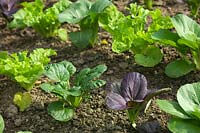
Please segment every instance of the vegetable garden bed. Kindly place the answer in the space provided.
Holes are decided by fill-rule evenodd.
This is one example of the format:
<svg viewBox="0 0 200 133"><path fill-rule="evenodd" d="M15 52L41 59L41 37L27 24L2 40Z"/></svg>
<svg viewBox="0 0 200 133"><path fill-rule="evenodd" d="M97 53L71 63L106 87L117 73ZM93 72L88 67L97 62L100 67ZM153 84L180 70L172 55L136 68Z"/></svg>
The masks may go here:
<svg viewBox="0 0 200 133"><path fill-rule="evenodd" d="M66 73L62 71L60 79L47 75L56 69L49 72L45 70L47 74L39 76L38 80L30 79L26 82L22 81L19 77L15 76L15 78L7 74L18 67L14 61L10 59L12 63L16 66L2 75L0 70L0 111L5 123L4 133L12 133L20 131L30 131L34 133L53 133L84 132L96 132L100 133L105 132L139 132L143 133L148 132L170 132L167 127L167 123L171 116L160 109L156 103L156 99L176 100L177 90L183 85L200 81L200 73L198 70L190 69L178 78L171 78L165 75L165 67L171 62L177 59L182 59L176 48L169 46L159 45L157 37L155 46L160 49L163 54L157 63L151 64L147 67L143 67L145 58L140 62L135 54L140 53L140 50L131 50L134 54L127 50L125 51L116 48L112 48L114 41L121 39L117 33L113 33L112 28L106 25L106 22L101 20L101 24L95 22L99 16L94 14L88 17L94 16L95 20L85 26L86 21L78 20L71 22L69 18L61 21L65 22L58 31L50 33L45 37L41 36L47 31L37 34L40 29L36 29L32 26L26 26L29 28L19 29L11 29L5 26L8 22L2 14L0 17L0 51L7 51L11 54L26 50L30 53L39 48L52 49L58 54L56 56L54 51L43 51L43 63L41 69L49 63L47 58L51 59L49 64L61 62L65 60L71 62L73 66L64 63L59 65L68 66L74 70L68 72L72 77L69 85L77 92L69 92L71 97L80 96L84 92L75 86L80 86L81 82L87 79L87 75L79 79L75 76L72 76L74 72L75 75L85 68L93 68L100 64L104 64L108 67L95 69L93 81L98 79L95 72L98 71L101 76L99 82L95 84L99 89L92 90L90 94L82 97L79 103L65 97L60 94L56 95L48 92L53 92L50 86L40 86L45 83L52 85L62 84L61 82L69 78ZM165 88L171 88L171 91L162 94L153 98L145 114L143 111L143 107L141 112L134 122L138 126L134 128L127 115L127 112L122 110L116 111L109 108L106 104L107 94L109 93L107 89L110 83L117 81L119 83L123 76L130 72L138 72L146 77L148 90L154 89L159 90ZM49 109L48 105L53 102L57 101L60 97L64 102L67 98L74 110L74 116L68 120L67 118L61 122L57 118L53 117L47 113ZM186 3L168 0L164 1L158 0L154 1L153 9L160 9L163 14L173 16L178 13L189 15L190 11ZM24 105L21 107L14 104L13 99L18 91L30 94L32 102L29 106ZM127 15L128 11L124 8L129 5L131 1L125 0L112 1L120 12ZM82 36L82 34L88 34L88 39L83 40L84 44L89 44L89 47L84 45L80 46L82 40L76 36ZM50 7L57 1L49 0L45 2L46 7ZM63 29L73 33L69 35L70 40L66 40ZM36 58L29 62L34 62L32 66L38 63ZM33 87L28 85L30 80L35 83ZM90 83L90 79L82 83L82 89L84 84ZM102 4L105 8L109 8L110 4ZM88 29L92 30L92 36L89 36ZM200 19L196 17L195 21L200 24ZM187 53L187 56L190 60L192 55ZM36 52L35 56L41 54L41 50L39 54ZM21 53L20 57L25 58ZM28 60L32 58L31 56L26 59ZM148 19L149 24L152 19ZM83 31L83 33L77 32L75 31ZM125 38L130 33L126 33ZM159 56L159 51L155 57ZM51 65L47 67L51 70ZM167 18L164 22L168 23ZM108 84L104 85L105 80ZM72 42L77 44L73 46ZM172 29L169 25L168 29ZM1 69L1 59L0 61L0 67ZM20 70L23 72L28 70ZM99 38L96 40L96 35ZM12 77L14 81L9 78ZM82 15L88 16L83 13ZM56 38L51 36L57 36ZM1 133L1 125L0 130Z"/></svg>

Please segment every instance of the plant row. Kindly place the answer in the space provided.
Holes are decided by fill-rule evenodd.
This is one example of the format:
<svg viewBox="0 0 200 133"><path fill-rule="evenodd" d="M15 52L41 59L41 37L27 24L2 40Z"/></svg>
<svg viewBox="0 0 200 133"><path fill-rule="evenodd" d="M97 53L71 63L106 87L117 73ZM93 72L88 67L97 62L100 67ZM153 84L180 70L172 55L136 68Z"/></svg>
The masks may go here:
<svg viewBox="0 0 200 133"><path fill-rule="evenodd" d="M62 40L66 40L68 35L65 29L61 28L61 24L65 23L76 24L80 25L80 30L75 32L70 32L69 37L73 44L82 49L93 46L97 43L99 27L109 32L112 37L112 50L115 52L120 53L128 51L134 54L135 63L145 67L153 67L161 62L163 57L163 53L160 47L175 47L181 57L166 65L165 71L166 75L172 78L180 77L187 74L192 71L200 70L200 25L195 21L183 14L179 14L171 18L168 16L163 16L159 9L153 10L144 9L143 7L136 4L131 4L126 9L129 15L125 15L120 11L117 8L110 0L98 0L94 2L86 0L80 0L74 3L67 0L61 0L53 5L52 7L46 8L42 0L36 0L33 2L25 2L21 3L22 8L16 7L17 1L9 1L1 0L2 10L5 16L13 15L13 19L7 26L11 28L20 28L31 27L41 35L45 37L58 37ZM175 27L175 31L171 30Z"/></svg>
<svg viewBox="0 0 200 133"><path fill-rule="evenodd" d="M175 60L167 65L165 72L169 77L175 78L186 74L194 70L200 70L200 55L199 51L200 39L200 25L190 18L182 14L177 15L172 18L168 16L163 16L160 10L148 10L136 4L131 4L127 10L129 15L125 15L121 12L108 0L99 0L92 2L85 0L81 0L74 3L65 0L61 0L52 6L46 9L42 0L36 0L33 2L27 2L21 3L22 7L16 6L18 1L10 1L2 0L0 2L3 13L8 16L13 15L13 20L7 25L12 28L20 28L31 27L45 37L53 37L57 36L62 40L67 40L67 31L60 26L65 22L80 25L80 31L68 33L70 39L78 48L84 48L95 45L98 38L98 31L100 27L110 33L113 39L112 48L113 52L121 53L127 51L134 53L135 62L140 65L147 67L152 67L158 64L162 59L163 55L159 46L170 46L175 47L180 54L181 59ZM8 77L15 81L26 90L29 91L33 88L36 81L40 79L43 75L48 78L48 82L41 84L40 88L46 92L55 94L58 98L58 100L49 104L47 109L49 114L57 120L66 122L72 119L76 109L84 101L89 98L91 89L102 87L106 82L98 78L108 69L105 65L99 65L93 68L85 68L77 73L75 67L71 62L65 61L49 64L51 55L56 55L55 51L51 49L45 49L39 48L30 53L25 51L10 54L6 51L0 51L0 74ZM106 103L109 108L116 110L126 110L130 121L135 128L136 126L136 119L140 112L147 109L153 97L170 90L168 87L160 90L147 89L147 81L144 75L136 72L132 72L125 75L121 81L107 85L106 90L107 94ZM157 100L159 107L163 110L175 116L168 124L168 128L173 132L186 132L191 131L195 133L200 130L200 83L195 83L182 86L177 93L177 102L162 100ZM30 92L19 92L15 94L13 101L18 106L20 111L23 111L31 105L32 100ZM0 132L3 131L4 125L0 117ZM185 127L180 129L181 125ZM175 27L175 31L171 30ZM188 52L192 57L188 56Z"/></svg>
<svg viewBox="0 0 200 133"><path fill-rule="evenodd" d="M38 48L31 53L24 51L17 53L9 54L6 52L0 52L0 74L4 75L17 82L26 90L29 91L33 88L36 81L43 75L48 78L48 82L40 84L40 88L47 93L52 93L59 99L49 104L47 109L48 113L56 120L66 122L73 119L76 108L78 108L83 101L87 101L90 96L91 90L101 87L107 82L98 78L108 69L105 65L99 65L93 68L85 68L76 73L76 67L71 62L65 61L49 64L50 60L49 56L56 54L55 50ZM157 90L155 89L148 89L147 81L144 75L136 72L132 72L127 74L118 82L107 84L106 89L107 95L105 100L108 107L115 110L126 110L130 121L135 129L136 127L136 119L139 114L148 108L153 97L171 90L170 88L165 88ZM173 132L182 131L180 132L191 131L195 133L200 130L200 83L187 84L181 87L178 92L177 97L178 102L163 100L157 100L157 103L161 109L175 116L174 118L169 121L168 128ZM29 92L17 92L14 96L13 103L18 106L20 111L23 111L31 105L32 99ZM3 132L4 124L2 118L0 118L0 132Z"/></svg>

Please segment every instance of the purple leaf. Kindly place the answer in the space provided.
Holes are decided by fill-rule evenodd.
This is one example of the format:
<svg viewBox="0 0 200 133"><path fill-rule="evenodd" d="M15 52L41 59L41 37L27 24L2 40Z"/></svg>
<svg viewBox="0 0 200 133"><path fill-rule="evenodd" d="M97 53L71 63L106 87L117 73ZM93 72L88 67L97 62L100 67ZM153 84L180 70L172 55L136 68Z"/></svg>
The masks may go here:
<svg viewBox="0 0 200 133"><path fill-rule="evenodd" d="M134 72L126 74L122 80L122 81L111 83L113 84L109 83L106 88L107 93L106 102L108 107L115 110L122 110L135 107L137 105L143 103L144 99L145 99L146 95L151 93L151 91L147 90L147 81L144 75L141 74L136 72Z"/></svg>
<svg viewBox="0 0 200 133"><path fill-rule="evenodd" d="M136 72L131 72L133 73L129 73L125 75L121 83L122 96L128 101L131 100L131 101L136 100L140 101L144 99L147 94L147 81L145 77L141 74Z"/></svg>
<svg viewBox="0 0 200 133"><path fill-rule="evenodd" d="M2 10L3 14L7 15L5 16L10 16L16 12L19 8L18 3L19 5L20 0L0 0L0 9Z"/></svg>

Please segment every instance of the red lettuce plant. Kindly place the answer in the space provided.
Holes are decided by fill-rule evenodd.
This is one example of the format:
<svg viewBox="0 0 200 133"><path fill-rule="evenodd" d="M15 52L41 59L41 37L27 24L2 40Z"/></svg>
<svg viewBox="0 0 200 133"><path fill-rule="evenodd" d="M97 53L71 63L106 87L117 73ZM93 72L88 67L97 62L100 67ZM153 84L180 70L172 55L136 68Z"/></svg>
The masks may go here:
<svg viewBox="0 0 200 133"><path fill-rule="evenodd" d="M141 74L136 72L131 72L133 73L129 73L124 76L121 82L116 82L111 84L107 86L107 91L108 91L106 99L106 103L109 108L116 110L127 110L128 112L129 119L134 127L136 127L135 121L137 116L138 116L142 109L144 109L149 101L150 103L151 98L164 92L168 92L170 89L171 88L166 88L158 90L154 89L147 89L147 81L144 75Z"/></svg>

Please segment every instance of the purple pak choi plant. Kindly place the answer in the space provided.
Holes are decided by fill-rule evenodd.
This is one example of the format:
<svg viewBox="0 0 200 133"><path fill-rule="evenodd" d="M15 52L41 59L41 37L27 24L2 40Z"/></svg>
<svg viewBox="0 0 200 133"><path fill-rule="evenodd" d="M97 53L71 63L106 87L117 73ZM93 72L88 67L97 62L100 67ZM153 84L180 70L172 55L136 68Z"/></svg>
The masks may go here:
<svg viewBox="0 0 200 133"><path fill-rule="evenodd" d="M128 112L129 119L134 127L136 127L135 120L141 111L142 110L146 107L147 103L149 103L151 99L151 98L164 92L167 92L171 90L170 88L166 88L158 90L152 89L147 89L147 81L144 75L141 74L136 72L132 72L127 74L126 74L121 81L122 82L115 82L111 84L108 85L106 89L107 89L106 103L109 108L116 110L127 110Z"/></svg>
<svg viewBox="0 0 200 133"><path fill-rule="evenodd" d="M1 9L3 14L6 16L10 16L16 12L19 8L19 6L20 0L0 0L0 9Z"/></svg>

